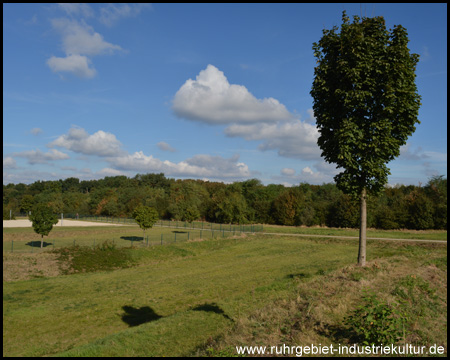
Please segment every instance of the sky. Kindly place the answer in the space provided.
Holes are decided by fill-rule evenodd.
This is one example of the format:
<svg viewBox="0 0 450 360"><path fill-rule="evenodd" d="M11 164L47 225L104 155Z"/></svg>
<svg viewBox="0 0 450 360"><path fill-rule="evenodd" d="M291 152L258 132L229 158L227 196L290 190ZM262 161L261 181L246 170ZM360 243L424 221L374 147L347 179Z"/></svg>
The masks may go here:
<svg viewBox="0 0 450 360"><path fill-rule="evenodd" d="M421 55L416 71L416 82L422 103L415 132L401 149L400 157L387 164L390 169L389 184L421 185L427 183L432 176L447 175L447 4L344 4L121 4L3 4L3 184L32 183L39 180L55 180L75 177L81 180L99 179L107 176L164 173L167 178L208 180L229 183L256 178L264 184L280 184L291 186L304 182L311 184L330 183L338 172L335 166L324 161L317 143L318 136L310 93L314 75L315 60L311 46L322 37L323 30L341 25L343 9L349 15L384 16L388 30L399 24L408 30L410 52Z"/></svg>

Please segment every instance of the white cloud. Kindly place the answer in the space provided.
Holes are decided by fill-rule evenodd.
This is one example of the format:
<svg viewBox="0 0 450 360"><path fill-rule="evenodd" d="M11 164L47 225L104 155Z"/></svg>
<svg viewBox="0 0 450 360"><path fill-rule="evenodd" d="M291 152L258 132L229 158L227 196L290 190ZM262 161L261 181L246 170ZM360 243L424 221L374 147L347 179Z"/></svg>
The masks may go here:
<svg viewBox="0 0 450 360"><path fill-rule="evenodd" d="M281 174L285 176L294 176L295 174L295 170L291 168L284 168L281 170Z"/></svg>
<svg viewBox="0 0 450 360"><path fill-rule="evenodd" d="M95 174L100 175L106 175L123 174L123 171L148 173L146 172L161 172L168 176L200 178L204 178L233 181L248 178L251 174L247 165L239 161L239 156L236 155L230 158L224 158L220 156L202 155L196 155L191 158L176 163L166 160L161 160L150 155L146 155L141 151L130 154L123 150L120 141L112 134L100 130L91 135L87 133L84 129L74 127L69 130L68 134L63 135L47 145L49 147L61 147L79 153L87 155L95 155L103 157L105 161L109 163L109 167ZM166 143L162 142L157 145L164 147Z"/></svg>
<svg viewBox="0 0 450 360"><path fill-rule="evenodd" d="M96 74L96 70L89 67L91 62L86 56L78 55L70 55L64 58L53 56L47 60L47 64L53 72L68 72L72 73L81 78L93 78Z"/></svg>
<svg viewBox="0 0 450 360"><path fill-rule="evenodd" d="M297 119L289 122L280 122L276 124L233 125L225 129L225 135L232 137L242 137L247 140L262 140L259 150L277 150L279 155L284 157L304 159L305 160L319 160L321 152L317 144L317 140L319 135L317 128L311 124L303 122Z"/></svg>
<svg viewBox="0 0 450 360"><path fill-rule="evenodd" d="M36 136L42 133L42 129L38 128L35 128L31 129L30 133L31 131L31 135L32 134Z"/></svg>
<svg viewBox="0 0 450 360"><path fill-rule="evenodd" d="M203 155L197 155L189 159L176 163L171 162L167 160L163 161L153 157L152 155L148 156L141 151L124 156L121 156L108 159L112 166L120 170L124 170L140 172L162 172L167 176L175 176L201 178L228 179L241 179L250 177L250 172L246 164L238 162L239 156L234 156L228 160L219 156Z"/></svg>
<svg viewBox="0 0 450 360"><path fill-rule="evenodd" d="M75 152L87 155L95 155L104 157L109 156L118 156L124 154L124 151L121 149L122 145L112 133L105 132L101 130L91 135L89 135L83 128L71 128L67 134L59 137L48 145L50 147L62 147Z"/></svg>
<svg viewBox="0 0 450 360"><path fill-rule="evenodd" d="M84 3L59 3L58 6L69 15L80 15L86 17L90 17L94 16L94 12L93 10L88 4Z"/></svg>
<svg viewBox="0 0 450 360"><path fill-rule="evenodd" d="M92 27L84 23L80 23L75 20L71 20L64 18L59 19L54 19L51 21L54 28L59 32L60 32L63 38L63 49L67 55L78 54L91 55L110 54L117 50L123 50L120 46L109 43L104 40L102 35L94 31Z"/></svg>
<svg viewBox="0 0 450 360"><path fill-rule="evenodd" d="M83 22L81 24L76 20L72 20L65 18L51 19L52 27L62 35L62 47L67 57L60 57L52 56L47 60L47 64L53 72L70 72L82 78L91 78L95 76L96 72L94 68L90 67L92 61L86 56L92 56L104 54L111 54L116 51L123 50L120 46L106 42L100 34L94 31L92 27Z"/></svg>
<svg viewBox="0 0 450 360"><path fill-rule="evenodd" d="M29 164L43 164L47 163L51 161L62 160L69 159L69 155L66 154L60 151L52 148L49 152L45 153L38 149L36 150L26 151L12 154L13 156L26 158Z"/></svg>
<svg viewBox="0 0 450 360"><path fill-rule="evenodd" d="M308 115L305 121L301 121L298 116L288 111L284 105L274 98L257 99L244 86L230 84L222 71L209 64L206 69L201 71L194 80L190 79L178 90L174 97L172 107L176 115L183 118L210 124L227 124L228 126L224 131L228 137L241 137L249 141L260 141L259 150L276 150L280 156L308 160L319 160L321 152L317 144L319 134L315 124L315 119L312 108L306 111Z"/></svg>
<svg viewBox="0 0 450 360"><path fill-rule="evenodd" d="M303 168L301 173L304 175L306 174L310 175L313 175L314 173L311 169L310 167L307 167Z"/></svg>
<svg viewBox="0 0 450 360"><path fill-rule="evenodd" d="M147 9L151 9L151 4L140 3L138 4L113 4L111 3L100 9L101 14L99 18L100 22L107 26L112 26L118 21L123 18L134 17L138 16L142 10Z"/></svg>
<svg viewBox="0 0 450 360"><path fill-rule="evenodd" d="M163 151L174 152L176 152L176 149L175 149L170 145L167 143L163 141L162 141L158 143L157 144L158 148Z"/></svg>
<svg viewBox="0 0 450 360"><path fill-rule="evenodd" d="M122 171L110 168L104 168L97 172L96 171L96 175L101 177L110 176L114 176L127 175Z"/></svg>
<svg viewBox="0 0 450 360"><path fill-rule="evenodd" d="M201 71L195 80L189 79L185 83L177 92L173 100L173 109L176 115L180 117L211 124L222 124L274 122L278 121L289 120L295 117L279 101L273 98L258 99L249 92L245 86L230 84L222 71L212 65L208 65L206 69Z"/></svg>
<svg viewBox="0 0 450 360"><path fill-rule="evenodd" d="M16 167L16 161L11 157L6 157L4 158L3 159L3 169L15 169Z"/></svg>
<svg viewBox="0 0 450 360"><path fill-rule="evenodd" d="M401 159L408 160L418 160L427 159L430 157L421 149L423 148L419 147L414 150L412 150L411 145L410 143L406 143L405 145L400 147L400 154L399 158Z"/></svg>

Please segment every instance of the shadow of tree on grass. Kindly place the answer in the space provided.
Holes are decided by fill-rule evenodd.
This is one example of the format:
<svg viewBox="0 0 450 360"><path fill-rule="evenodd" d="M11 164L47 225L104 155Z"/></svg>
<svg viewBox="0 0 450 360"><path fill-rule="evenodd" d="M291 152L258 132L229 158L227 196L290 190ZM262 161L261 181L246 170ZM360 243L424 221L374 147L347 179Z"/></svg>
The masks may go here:
<svg viewBox="0 0 450 360"><path fill-rule="evenodd" d="M41 241L39 240L37 241L31 241L25 244L28 246L35 247L37 248L38 246L40 249L41 245ZM43 247L47 247L48 246L53 245L53 243L45 242L44 240L43 245Z"/></svg>
<svg viewBox="0 0 450 360"><path fill-rule="evenodd" d="M159 315L152 309L148 306L137 308L130 306L123 306L122 309L126 312L121 317L123 321L131 327L140 325L148 322L155 321L163 317Z"/></svg>
<svg viewBox="0 0 450 360"><path fill-rule="evenodd" d="M121 236L120 238L124 240L126 240L134 242L138 241L142 241L145 239L141 236Z"/></svg>
<svg viewBox="0 0 450 360"><path fill-rule="evenodd" d="M223 317L229 320L234 321L234 320L227 315L217 304L213 303L204 303L206 304L195 306L192 310L196 311L200 311L213 312L217 314L223 315Z"/></svg>

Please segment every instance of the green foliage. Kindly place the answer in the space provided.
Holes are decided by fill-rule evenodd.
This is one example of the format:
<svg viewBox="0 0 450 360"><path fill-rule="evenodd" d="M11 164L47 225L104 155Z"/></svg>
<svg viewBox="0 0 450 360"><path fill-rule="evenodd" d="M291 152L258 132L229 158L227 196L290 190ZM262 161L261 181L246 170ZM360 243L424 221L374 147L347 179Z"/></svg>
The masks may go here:
<svg viewBox="0 0 450 360"><path fill-rule="evenodd" d="M218 223L261 223L268 224L343 227L357 227L359 220L356 205L334 184L311 185L305 184L288 188L278 184L263 185L256 179L227 184L197 180L180 180L166 179L160 175L148 174L135 178L125 178L82 181L77 184L77 179L55 182L38 181L30 185L20 184L3 185L3 205L4 219L9 221L9 210L12 210L13 218L33 205L41 203L51 206L55 214L70 214L124 217L131 217L135 209L141 205L152 207L157 210L158 218L188 221L201 219ZM406 186L386 187L379 197L369 197L368 202L368 227L375 227L381 229L447 229L447 180L442 176L435 176L423 187L410 185Z"/></svg>
<svg viewBox="0 0 450 360"><path fill-rule="evenodd" d="M113 270L123 268L127 268L133 265L133 261L131 256L126 248L117 248L114 242L106 241L101 244L94 247L78 246L79 245L53 250L52 252L58 255L58 260L60 264L60 267L64 274L79 273Z"/></svg>
<svg viewBox="0 0 450 360"><path fill-rule="evenodd" d="M20 208L21 212L28 213L32 208L34 204L34 200L32 195L29 195L27 194L23 196L20 203Z"/></svg>
<svg viewBox="0 0 450 360"><path fill-rule="evenodd" d="M29 219L32 223L32 226L35 232L43 237L44 236L48 236L54 225L58 223L58 217L49 206L41 203L34 206L31 211L31 215L29 215Z"/></svg>
<svg viewBox="0 0 450 360"><path fill-rule="evenodd" d="M419 55L409 53L407 31L400 24L391 31L387 31L383 17L365 18L354 17L352 24L344 11L342 18L343 22L339 33L336 26L329 30L323 30L323 35L319 42L313 44L314 56L318 59L311 94L314 101L313 109L320 134L318 144L326 161L335 164L344 171L335 176L336 185L345 192L358 196L364 188L375 194L382 190L390 173L386 164L400 154L400 148L415 130L415 124L419 123L418 116L420 101L415 82L415 70Z"/></svg>
<svg viewBox="0 0 450 360"><path fill-rule="evenodd" d="M398 306L393 306L388 304L383 301L377 299L377 295L374 293L364 295L362 299L362 304L349 316L345 320L346 325L355 332L360 342L366 345L394 344L403 337L404 332L404 328L408 319Z"/></svg>
<svg viewBox="0 0 450 360"><path fill-rule="evenodd" d="M302 194L298 188L290 188L285 191L278 196L274 201L273 206L273 216L277 223L277 224L292 225L300 225L299 214L301 210L304 201Z"/></svg>
<svg viewBox="0 0 450 360"><path fill-rule="evenodd" d="M331 204L329 214L327 221L327 225L331 227L356 228L358 227L359 219L359 210L357 205L353 202L349 196L345 194L341 194L336 200L336 201Z"/></svg>
<svg viewBox="0 0 450 360"><path fill-rule="evenodd" d="M408 211L409 215L408 220L408 228L419 230L429 229L434 227L434 217L433 205L430 199L426 198L424 191L420 188L412 192L408 198Z"/></svg>
<svg viewBox="0 0 450 360"><path fill-rule="evenodd" d="M143 206L141 205L135 209L133 213L133 217L136 221L140 227L140 228L144 230L152 227L156 223L158 219L158 215L157 211L153 208L147 206Z"/></svg>
<svg viewBox="0 0 450 360"><path fill-rule="evenodd" d="M10 213L10 209L3 207L3 220L15 220L15 217L13 212L11 211Z"/></svg>

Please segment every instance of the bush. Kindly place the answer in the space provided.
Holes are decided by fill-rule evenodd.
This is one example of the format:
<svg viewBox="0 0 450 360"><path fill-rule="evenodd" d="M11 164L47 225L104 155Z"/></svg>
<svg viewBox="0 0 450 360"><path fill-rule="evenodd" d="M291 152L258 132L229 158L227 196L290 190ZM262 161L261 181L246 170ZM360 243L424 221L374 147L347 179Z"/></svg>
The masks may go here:
<svg viewBox="0 0 450 360"><path fill-rule="evenodd" d="M53 252L59 255L58 259L62 264L61 269L64 274L87 272L104 271L130 267L133 263L127 249L125 248L117 248L114 243L106 241L101 244L94 247L81 246L77 245L70 247L54 250Z"/></svg>
<svg viewBox="0 0 450 360"><path fill-rule="evenodd" d="M363 304L358 307L350 316L346 318L345 322L356 334L360 342L366 345L394 344L403 337L403 332L407 318L399 309L377 299L376 293L366 294L363 298Z"/></svg>

